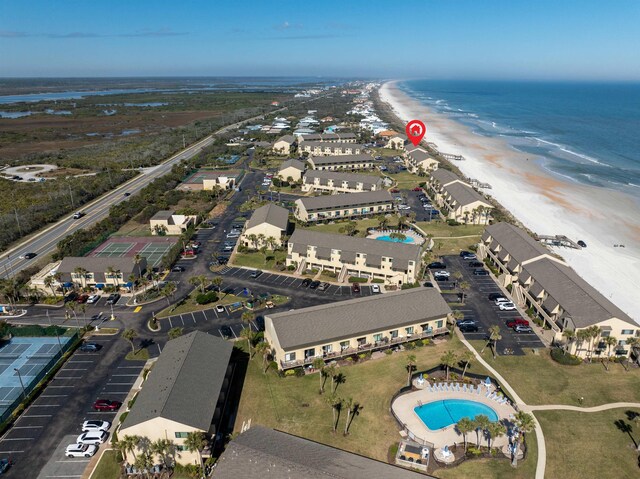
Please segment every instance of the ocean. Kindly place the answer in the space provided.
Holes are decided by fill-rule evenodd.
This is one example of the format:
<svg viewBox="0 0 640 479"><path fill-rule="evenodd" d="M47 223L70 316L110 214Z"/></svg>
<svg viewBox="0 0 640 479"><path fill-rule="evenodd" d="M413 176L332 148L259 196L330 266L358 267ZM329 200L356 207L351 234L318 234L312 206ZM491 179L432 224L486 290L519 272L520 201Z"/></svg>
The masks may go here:
<svg viewBox="0 0 640 479"><path fill-rule="evenodd" d="M513 147L528 154L545 169L568 180L588 185L617 189L640 198L640 83L597 83L411 80L398 83L398 88L430 108L470 127L475 134L501 137ZM429 127L427 118L427 138Z"/></svg>

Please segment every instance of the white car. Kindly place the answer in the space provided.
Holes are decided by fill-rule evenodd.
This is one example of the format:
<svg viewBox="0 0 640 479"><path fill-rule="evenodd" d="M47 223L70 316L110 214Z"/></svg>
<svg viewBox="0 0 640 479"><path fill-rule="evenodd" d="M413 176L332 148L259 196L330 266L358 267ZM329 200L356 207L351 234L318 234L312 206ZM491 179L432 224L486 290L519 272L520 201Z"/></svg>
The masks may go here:
<svg viewBox="0 0 640 479"><path fill-rule="evenodd" d="M496 299L494 303L496 304L494 305L499 305L503 303L508 303L512 302L508 299L504 297L500 297Z"/></svg>
<svg viewBox="0 0 640 479"><path fill-rule="evenodd" d="M82 434L78 437L76 443L84 445L98 445L104 443L108 437L108 433L104 431L89 431Z"/></svg>
<svg viewBox="0 0 640 479"><path fill-rule="evenodd" d="M410 206L402 204L400 204L399 206L398 204L398 209L403 210L410 210L411 208Z"/></svg>
<svg viewBox="0 0 640 479"><path fill-rule="evenodd" d="M90 295L86 302L89 304L93 304L99 301L99 300L101 296L96 294L92 295Z"/></svg>
<svg viewBox="0 0 640 479"><path fill-rule="evenodd" d="M65 450L65 455L70 458L79 457L84 457L88 458L94 455L98 449L96 445L78 444L69 444Z"/></svg>
<svg viewBox="0 0 640 479"><path fill-rule="evenodd" d="M380 289L379 285L375 284L372 284L371 287L371 292L374 293L380 293Z"/></svg>
<svg viewBox="0 0 640 479"><path fill-rule="evenodd" d="M238 238L240 235L240 233L235 232L231 232L225 236L228 238Z"/></svg>
<svg viewBox="0 0 640 479"><path fill-rule="evenodd" d="M503 302L497 305L501 311L512 311L516 310L516 306L511 302Z"/></svg>
<svg viewBox="0 0 640 479"><path fill-rule="evenodd" d="M82 432L95 431L108 431L111 425L111 423L107 421L95 420L91 420L87 421L84 421L82 427Z"/></svg>
<svg viewBox="0 0 640 479"><path fill-rule="evenodd" d="M220 313L224 313L225 311L225 307L221 305L217 305L216 308L216 312Z"/></svg>
<svg viewBox="0 0 640 479"><path fill-rule="evenodd" d="M447 271L441 270L443 271L437 271L433 273L434 277L444 277L448 278L450 277L450 273Z"/></svg>

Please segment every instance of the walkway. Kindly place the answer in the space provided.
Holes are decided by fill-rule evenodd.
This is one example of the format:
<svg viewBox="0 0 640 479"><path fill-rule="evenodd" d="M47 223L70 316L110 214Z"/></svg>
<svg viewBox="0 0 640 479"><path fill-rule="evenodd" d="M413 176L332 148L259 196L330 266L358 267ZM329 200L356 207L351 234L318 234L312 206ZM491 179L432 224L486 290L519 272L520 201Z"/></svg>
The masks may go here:
<svg viewBox="0 0 640 479"><path fill-rule="evenodd" d="M477 361L485 367L500 383L503 389L509 392L519 409L530 413L535 417L532 411L559 410L566 410L580 412L590 413L619 408L640 408L640 403L628 402L620 402L612 403L591 407L583 407L559 404L557 405L527 405L519 396L515 391L497 371L487 363L456 328L456 333L461 342L473 353ZM544 479L546 464L546 447L542 429L537 419L535 421L535 428L538 451L535 479Z"/></svg>

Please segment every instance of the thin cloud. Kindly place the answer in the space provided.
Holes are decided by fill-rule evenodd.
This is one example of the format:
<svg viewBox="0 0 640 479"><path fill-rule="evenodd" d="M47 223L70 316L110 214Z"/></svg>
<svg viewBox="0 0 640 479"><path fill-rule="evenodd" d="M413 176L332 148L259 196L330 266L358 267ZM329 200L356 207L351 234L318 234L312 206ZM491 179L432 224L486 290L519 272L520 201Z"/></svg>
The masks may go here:
<svg viewBox="0 0 640 479"><path fill-rule="evenodd" d="M57 38L61 39L70 38L91 38L100 37L103 36L95 33L85 32L69 32L71 33L59 34L46 34L45 36L49 38Z"/></svg>
<svg viewBox="0 0 640 479"><path fill-rule="evenodd" d="M160 28L162 29L152 30L147 29L135 33L121 34L116 36L125 37L167 37L188 35L188 32L176 32L168 28Z"/></svg>
<svg viewBox="0 0 640 479"><path fill-rule="evenodd" d="M0 38L14 38L37 37L43 37L53 39L66 39L89 38L120 38L143 37L171 37L189 35L189 32L177 32L167 28L153 29L145 29L133 32L104 34L95 32L79 32L57 33L44 33L40 34L14 31L0 31Z"/></svg>
<svg viewBox="0 0 640 479"><path fill-rule="evenodd" d="M329 34L310 34L308 35L295 35L272 37L268 37L268 39L277 40L303 40L322 39L341 38L345 35Z"/></svg>
<svg viewBox="0 0 640 479"><path fill-rule="evenodd" d="M0 38L19 38L31 36L29 34L25 32L15 31L10 31L0 30Z"/></svg>
<svg viewBox="0 0 640 479"><path fill-rule="evenodd" d="M284 22L278 25L274 26L274 29L280 31L284 31L294 29L302 29L303 25L299 23L297 24L292 24L288 21L284 21Z"/></svg>

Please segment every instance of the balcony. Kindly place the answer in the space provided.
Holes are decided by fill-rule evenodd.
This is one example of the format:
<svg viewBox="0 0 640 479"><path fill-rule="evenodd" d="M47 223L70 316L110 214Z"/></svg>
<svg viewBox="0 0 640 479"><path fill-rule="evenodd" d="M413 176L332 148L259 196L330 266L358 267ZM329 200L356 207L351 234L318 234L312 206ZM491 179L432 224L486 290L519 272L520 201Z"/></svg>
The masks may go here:
<svg viewBox="0 0 640 479"><path fill-rule="evenodd" d="M336 351L312 357L305 358L304 360L286 361L279 361L283 370L312 364L316 358L320 358L326 361L341 359L356 354L366 352L370 352L387 349L393 346L420 339L430 338L448 332L448 328L439 328L425 331L421 333L412 335L393 338L386 337L381 341L359 345L357 348L347 348L341 351Z"/></svg>

